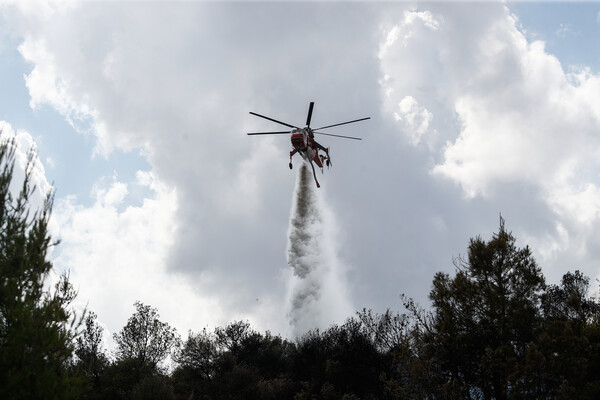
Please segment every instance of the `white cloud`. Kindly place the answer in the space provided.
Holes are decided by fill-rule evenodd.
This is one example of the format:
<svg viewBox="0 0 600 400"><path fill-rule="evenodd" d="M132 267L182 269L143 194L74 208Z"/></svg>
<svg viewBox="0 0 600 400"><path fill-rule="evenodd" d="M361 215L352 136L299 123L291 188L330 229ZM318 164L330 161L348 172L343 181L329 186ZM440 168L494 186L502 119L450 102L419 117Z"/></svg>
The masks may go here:
<svg viewBox="0 0 600 400"><path fill-rule="evenodd" d="M395 119L403 125L404 131L409 138L411 144L415 146L419 144L424 136L429 130L429 125L433 118L433 114L419 104L415 98L411 96L406 96L398 103L398 110L394 114Z"/></svg>
<svg viewBox="0 0 600 400"><path fill-rule="evenodd" d="M504 182L521 182L540 186L549 196L559 185L569 185L574 176L570 171L597 168L596 158L600 149L595 133L599 122L597 104L599 100L598 77L585 70L566 74L556 57L546 52L543 41L528 43L524 35L517 29L515 19L505 10L499 13L485 26L475 25L476 30L459 32L462 37L452 37L456 48L448 48L445 38L454 33L443 24L438 25L437 39L427 51L421 53L415 63L421 65L435 58L442 61L438 70L426 76L398 73L396 67L405 56L405 50L396 47L396 55L382 60L385 73L390 76L383 85L390 85L393 92L399 92L399 86L405 95L399 102L399 111L394 111L395 118L417 129L409 137L412 143L418 142L419 134L429 127L438 114L426 108L421 109L411 92L420 92L429 79L435 79L435 75L445 75L453 87L443 84L438 91L440 100L454 111L459 130L457 136L449 140L443 148L443 158L432 171L460 183L467 196L485 195L498 184ZM444 56L450 52L463 53L461 40L463 36L472 38L473 50L457 71L453 58ZM422 46L424 38L414 36L411 40ZM564 179L564 174L569 175L569 180Z"/></svg>
<svg viewBox="0 0 600 400"><path fill-rule="evenodd" d="M127 188L127 184L119 182L115 182L109 189L95 187L95 193L94 197L105 207L113 207L117 206L123 202L128 192Z"/></svg>
<svg viewBox="0 0 600 400"><path fill-rule="evenodd" d="M47 104L53 107L64 116L66 117L73 127L77 127L82 121L86 121L92 119L95 113L87 103L74 99L70 93L69 84L58 75L57 68L54 55L49 52L43 39L30 39L24 41L19 47L20 52L26 61L31 63L35 66L30 73L24 77L31 98L30 105L34 110L43 104ZM81 130L84 128L77 128Z"/></svg>
<svg viewBox="0 0 600 400"><path fill-rule="evenodd" d="M400 45L406 47L409 41L415 33L424 27L436 32L440 25L439 21L434 17L430 11L404 11L404 16L403 21L391 28L387 34L385 42L380 46L378 58L383 59L388 51L388 49L391 47L401 38Z"/></svg>
<svg viewBox="0 0 600 400"><path fill-rule="evenodd" d="M14 153L15 168L13 172L13 179L11 183L11 190L16 198L22 188L23 180L25 176L25 170L28 165L30 152L33 157L29 165L30 171L30 187L35 189L30 200L32 212L42 209L46 196L54 189L48 181L46 177L45 167L39 158L35 141L29 132L22 130L15 130L7 121L0 121L0 132L2 141L7 140L14 140L15 146Z"/></svg>
<svg viewBox="0 0 600 400"><path fill-rule="evenodd" d="M122 210L118 207L127 199L127 184L115 180L107 187L94 190L95 202L89 209L78 204L75 198L66 198L57 203L53 217L60 227L59 236L62 242L55 263L60 268L70 268L72 281L79 290L78 302L84 304L97 313L112 333L121 328L133 311L133 303L138 300L159 308L162 318L177 328L182 335L189 329L199 330L206 325L214 326L227 322L223 320L222 309L217 299L208 297L196 292L196 288L211 284L211 276L202 277L202 282L194 284L168 268L167 258L174 239L175 223L174 217L177 209L177 193L156 180L151 173L139 171L137 175L139 179L130 185L143 185L151 190L152 195L144 199L140 206L128 206Z"/></svg>
<svg viewBox="0 0 600 400"><path fill-rule="evenodd" d="M438 42L443 38L446 22L441 13L430 11L410 11L404 11L399 22L391 21L383 25L383 34L385 38L379 48L379 56L383 77L380 82L384 97L384 106L389 115L393 116L409 144L416 145L424 141L431 147L444 137L437 137L436 132L448 130L439 128L444 121L438 117L444 113L444 104L440 100L446 95L448 83L440 62L442 58L439 53Z"/></svg>
<svg viewBox="0 0 600 400"><path fill-rule="evenodd" d="M500 29L491 29L481 38L482 63L475 78L470 82L468 91L456 97L455 108L462 127L459 137L444 148L444 161L435 167L434 172L459 182L468 196L486 195L490 188L502 182L521 182L541 187L548 201L557 202L556 198L566 199L559 192L571 192L578 186L588 186L586 182L593 175L581 174L582 170L598 170L597 156L600 151L600 144L595 133L600 126L596 104L600 101L600 93L590 88L598 88L598 77L578 75L576 87L570 83L574 79L565 73L557 59L546 52L542 42L525 43L525 39L517 30L511 17L507 15Z"/></svg>
<svg viewBox="0 0 600 400"><path fill-rule="evenodd" d="M556 213L578 223L581 226L594 226L600 218L600 188L595 184L591 182L586 182L583 187L577 187L571 184L558 185L550 190L548 201L550 205Z"/></svg>
<svg viewBox="0 0 600 400"><path fill-rule="evenodd" d="M545 263L550 262L558 256L559 254L569 250L571 239L567 228L561 223L557 223L555 227L555 234L549 234L539 237L527 235L524 239L536 252L538 256L538 262Z"/></svg>
<svg viewBox="0 0 600 400"><path fill-rule="evenodd" d="M480 197L490 202L502 197L507 187L526 187L540 199L547 219L553 220L554 229L536 236L525 231L522 235L539 245L541 258L555 262L571 258L590 270L594 254L598 254L595 227L600 218L600 191L596 182L600 169L600 142L597 133L600 129L600 76L586 67L565 72L556 56L548 53L542 41L529 42L517 26L515 18L504 5L488 6L478 17L480 23L467 22L457 29L468 7L454 7L450 12L442 5L432 6L431 15L444 14L444 19L435 29L408 36L405 43L398 45L388 38L382 39L383 89L387 96L388 111L399 121L401 113L390 107L400 99L412 107L415 102L403 99L421 98L432 119L423 118L447 140L432 148L432 156L442 155L432 170L434 176L446 178L459 184L466 198ZM401 37L401 22L389 31L392 37ZM407 60L420 68L429 65L424 71L406 67ZM454 121L443 128L438 124L439 120ZM563 26L562 33L569 32L568 26ZM413 144L417 135L408 137Z"/></svg>

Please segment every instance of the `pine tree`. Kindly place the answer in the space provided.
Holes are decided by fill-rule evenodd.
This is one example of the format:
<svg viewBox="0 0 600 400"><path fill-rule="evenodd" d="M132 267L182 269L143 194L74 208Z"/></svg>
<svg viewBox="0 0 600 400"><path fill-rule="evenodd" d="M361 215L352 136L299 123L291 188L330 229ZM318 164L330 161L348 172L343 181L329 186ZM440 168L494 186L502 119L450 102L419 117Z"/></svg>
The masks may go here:
<svg viewBox="0 0 600 400"><path fill-rule="evenodd" d="M14 140L3 140L0 144L0 399L67 399L76 395L74 382L67 372L67 366L73 351L73 340L76 332L75 317L69 306L76 296L67 275L63 274L53 288L48 288L48 278L54 265L48 260L48 250L53 244L47 229L53 202L52 193L48 193L42 209L31 213L30 202L35 189L31 183L31 178L34 155L30 152L20 193L15 197L11 190L15 161L16 144Z"/></svg>
<svg viewBox="0 0 600 400"><path fill-rule="evenodd" d="M455 263L457 269L456 276L452 279L448 274L436 273L430 297L433 303L433 318L432 331L428 338L429 344L439 361L441 369L448 380L461 389L462 398L507 399L513 387L514 372L518 364L525 356L529 343L535 339L541 325L540 302L545 285L544 278L528 247L520 249L516 247L516 238L504 229L504 221L501 217L500 230L488 243L478 237L470 241L467 261L460 257Z"/></svg>

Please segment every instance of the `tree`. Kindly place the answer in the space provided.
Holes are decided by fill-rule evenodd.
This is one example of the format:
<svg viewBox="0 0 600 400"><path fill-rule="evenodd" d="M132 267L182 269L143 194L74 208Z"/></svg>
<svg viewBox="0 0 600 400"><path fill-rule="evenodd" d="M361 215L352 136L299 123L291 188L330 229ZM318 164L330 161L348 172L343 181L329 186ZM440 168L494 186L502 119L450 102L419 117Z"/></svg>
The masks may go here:
<svg viewBox="0 0 600 400"><path fill-rule="evenodd" d="M574 324L580 329L598 313L599 309L598 305L593 298L588 298L589 282L589 278L585 276L578 270L573 273L569 272L564 275L561 280L561 286L555 285L549 285L543 298L542 305L544 316L547 320L565 321L569 321Z"/></svg>
<svg viewBox="0 0 600 400"><path fill-rule="evenodd" d="M406 346L410 342L411 322L409 316L405 314L394 313L388 308L384 314L376 314L371 310L364 309L357 313L358 318L370 336L372 341L380 351L387 353L391 351L398 350Z"/></svg>
<svg viewBox="0 0 600 400"><path fill-rule="evenodd" d="M454 279L444 273L436 273L430 297L433 303L433 315L432 326L424 338L438 359L441 370L449 382L454 382L462 398L506 399L514 388L514 372L518 364L525 356L529 343L535 339L541 325L540 300L545 287L544 278L528 247L520 249L515 246L516 239L504 227L504 221L501 217L499 232L487 243L478 237L470 241L467 261L461 258L455 261L456 273Z"/></svg>
<svg viewBox="0 0 600 400"><path fill-rule="evenodd" d="M183 393L182 397L190 399L202 399L204 394L209 392L215 375L217 358L219 354L217 348L214 338L205 328L199 333L195 334L190 331L188 335L188 339L184 342L183 346L175 352L174 360L178 365L172 376L172 381L175 387L175 393Z"/></svg>
<svg viewBox="0 0 600 400"><path fill-rule="evenodd" d="M215 330L216 342L220 350L229 352L236 356L242 346L242 342L255 333L251 328L249 322L239 321L235 321L224 327L217 327Z"/></svg>
<svg viewBox="0 0 600 400"><path fill-rule="evenodd" d="M298 394L298 398L343 398L382 398L383 389L380 374L384 364L382 356L372 338L371 333L366 329L362 322L354 318L349 318L343 325L333 325L323 332L316 330L304 334L298 341L293 361L292 369L295 379L303 383L304 389Z"/></svg>
<svg viewBox="0 0 600 400"><path fill-rule="evenodd" d="M382 365L380 369L380 379L383 383L384 398L408 398L412 399L429 398L453 398L453 390L441 376L435 354L431 354L431 349L424 345L423 336L429 323L430 314L415 304L413 300L406 298L403 294L402 299L408 314L393 313L389 308L385 313L380 315L365 309L357 315L371 337L372 341L382 354Z"/></svg>
<svg viewBox="0 0 600 400"><path fill-rule="evenodd" d="M136 308L136 312L130 317L125 327L119 333L112 335L117 344L117 360L134 359L153 368L154 368L170 354L172 349L181 341L176 329L171 327L167 323L159 321L159 315L156 309L137 301L134 304Z"/></svg>
<svg viewBox="0 0 600 400"><path fill-rule="evenodd" d="M211 335L205 329L197 334L189 333L188 338L185 342L181 350L176 353L174 359L180 366L197 372L203 380L210 381L214 374L215 362L218 355L216 343Z"/></svg>
<svg viewBox="0 0 600 400"><path fill-rule="evenodd" d="M84 377L88 384L89 396L93 397L94 393L98 391L100 387L100 379L103 372L110 363L104 352L102 344L103 338L103 328L96 322L97 318L96 314L92 312L88 312L85 318L85 329L80 336L76 339L75 350L76 359L74 365L75 371Z"/></svg>
<svg viewBox="0 0 600 400"><path fill-rule="evenodd" d="M589 279L576 270L575 273L568 272L562 277L561 285L549 285L542 298L542 308L544 323L543 329L528 350L525 359L516 372L519 379L515 385L531 398L569 398L592 399L598 398L599 390L597 373L598 347L598 338L594 333L594 324L597 320L599 307L594 299L588 297Z"/></svg>
<svg viewBox="0 0 600 400"><path fill-rule="evenodd" d="M29 204L35 189L31 182L34 154L30 151L20 192L15 198L10 190L14 170L16 145L14 140L5 140L0 143L0 399L29 399L33 398L64 399L76 396L77 385L67 371L67 365L72 356L74 339L78 325L75 313L68 308L76 296L67 274L63 274L53 288L48 288L48 278L53 268L47 254L53 243L48 232L48 225L53 202L52 192L47 194L42 209L32 213Z"/></svg>
<svg viewBox="0 0 600 400"><path fill-rule="evenodd" d="M211 383L211 391L216 399L287 399L293 397L294 386L287 377L289 356L293 345L280 337L267 332L263 335L253 330L248 322L236 321L224 327L215 328L215 342L217 350L217 355L214 365L215 376Z"/></svg>

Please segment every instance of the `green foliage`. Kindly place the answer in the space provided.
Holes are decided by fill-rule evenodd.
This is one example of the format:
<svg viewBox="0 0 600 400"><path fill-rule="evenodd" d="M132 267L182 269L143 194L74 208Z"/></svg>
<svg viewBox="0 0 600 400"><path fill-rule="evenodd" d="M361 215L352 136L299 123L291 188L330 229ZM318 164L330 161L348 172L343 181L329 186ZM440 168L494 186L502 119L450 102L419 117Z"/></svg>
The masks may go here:
<svg viewBox="0 0 600 400"><path fill-rule="evenodd" d="M598 348L599 338L594 335L594 321L597 321L599 308L594 299L588 297L589 279L577 271L573 273L569 272L561 279L561 286L551 285L547 288L542 298L542 310L544 317L544 328L533 343L531 343L524 361L515 372L516 385L531 398L548 397L564 399L576 398L598 398L598 380L594 365L600 354Z"/></svg>
<svg viewBox="0 0 600 400"><path fill-rule="evenodd" d="M168 324L159 320L159 315L156 309L137 301L135 304L136 310L121 331L113 336L117 344L116 355L116 360L108 366L99 378L100 388L96 391L100 393L100 398L111 399L119 399L154 398L169 399L174 397L173 388L169 378L160 367L160 363L164 361L179 344L181 340L175 329Z"/></svg>
<svg viewBox="0 0 600 400"><path fill-rule="evenodd" d="M169 382L168 377L160 375L151 375L142 379L140 383L135 386L132 391L131 398L133 400L167 400L174 399L174 392L172 387Z"/></svg>
<svg viewBox="0 0 600 400"><path fill-rule="evenodd" d="M304 382L303 398L328 398L332 396L347 397L358 396L359 398L380 397L383 390L380 380L380 374L384 366L384 355L379 352L371 334L359 320L350 317L342 326L334 325L322 333L317 330L309 332L298 340L296 354L293 361L293 373L300 381Z"/></svg>
<svg viewBox="0 0 600 400"><path fill-rule="evenodd" d="M31 213L29 204L35 189L31 184L31 176L34 158L33 153L29 154L21 190L17 197L13 197L11 190L15 158L15 141L0 142L0 399L33 399L37 398L64 399L76 397L78 388L77 381L67 373L67 366L73 351L73 342L78 322L69 307L76 295L66 274L61 276L52 289L48 288L48 279L53 267L46 257L52 243L48 231L48 224L52 207L52 194L48 192L42 209Z"/></svg>
<svg viewBox="0 0 600 400"><path fill-rule="evenodd" d="M257 332L252 331L248 322L240 321L236 321L224 327L218 327L215 329L216 343L219 348L224 351L227 351L235 355L240 351L243 342L256 333Z"/></svg>
<svg viewBox="0 0 600 400"><path fill-rule="evenodd" d="M526 353L529 344L537 335L541 326L540 304L542 292L545 288L544 278L528 247L520 249L515 246L516 239L504 229L504 223L501 219L500 231L488 243L478 237L470 241L468 260L458 259L455 263L457 270L454 278L442 273L436 274L430 296L433 304L433 322L424 339L439 360L441 373L458 388L460 395L465 398L478 397L500 399L509 397L514 384L510 376Z"/></svg>
<svg viewBox="0 0 600 400"><path fill-rule="evenodd" d="M105 369L100 377L100 386L95 390L97 398L109 400L127 400L131 399L135 390L139 393L143 392L144 388L138 388L146 379L162 375L155 369L148 364L140 363L139 359L131 358L116 360ZM151 385L147 381L143 386Z"/></svg>
<svg viewBox="0 0 600 400"><path fill-rule="evenodd" d="M577 325L577 329L582 329L584 325L596 316L600 310L594 298L588 298L589 284L589 278L585 277L579 270L573 273L569 272L562 277L561 282L561 286L555 285L550 285L547 289L543 297L542 306L545 318L549 320L568 321Z"/></svg>
<svg viewBox="0 0 600 400"><path fill-rule="evenodd" d="M215 365L218 354L217 349L217 344L213 336L205 330L197 334L190 333L182 348L176 352L174 359L181 367L195 372L200 379L210 381L214 375Z"/></svg>
<svg viewBox="0 0 600 400"><path fill-rule="evenodd" d="M101 386L100 379L104 371L109 366L109 361L104 352L102 344L103 338L103 328L96 323L97 317L96 313L88 312L84 320L85 328L79 337L77 337L75 345L75 359L72 366L74 373L82 378L87 386L87 390L82 397L87 398L95 398L98 390Z"/></svg>
<svg viewBox="0 0 600 400"><path fill-rule="evenodd" d="M293 345L280 337L272 336L268 331L264 335L252 330L248 322L236 321L224 327L217 327L212 335L205 330L197 334L190 333L187 339L174 358L179 365L172 376L176 395L183 398L248 399L276 399L293 398L293 385L288 377L288 364Z"/></svg>

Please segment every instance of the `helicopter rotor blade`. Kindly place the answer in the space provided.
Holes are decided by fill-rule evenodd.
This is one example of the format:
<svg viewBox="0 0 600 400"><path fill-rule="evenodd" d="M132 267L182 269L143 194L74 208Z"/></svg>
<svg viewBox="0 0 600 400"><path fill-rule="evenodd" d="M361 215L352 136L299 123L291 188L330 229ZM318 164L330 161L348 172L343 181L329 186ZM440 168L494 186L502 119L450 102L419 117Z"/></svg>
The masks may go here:
<svg viewBox="0 0 600 400"><path fill-rule="evenodd" d="M349 121L331 125L326 126L314 129L313 128L313 132L317 131L318 130L329 128L342 125L348 124L352 123L367 120L371 118L369 117L365 117L367 118L363 118L355 120Z"/></svg>
<svg viewBox="0 0 600 400"><path fill-rule="evenodd" d="M346 136L333 134L318 132L316 132L312 131L316 134L331 136L343 138L350 139L358 140L362 140L362 138L354 137L350 136Z"/></svg>
<svg viewBox="0 0 600 400"><path fill-rule="evenodd" d="M276 132L255 132L247 133L247 135L264 135L281 134L290 134L290 131L280 131Z"/></svg>
<svg viewBox="0 0 600 400"><path fill-rule="evenodd" d="M314 105L314 102L310 102L309 109L307 117L307 119L306 123L307 127L310 127L310 125L312 114L313 109Z"/></svg>
<svg viewBox="0 0 600 400"><path fill-rule="evenodd" d="M279 124L292 128L294 128L301 129L297 127L274 119L269 117L265 116L252 112L250 112L250 114L266 119Z"/></svg>

